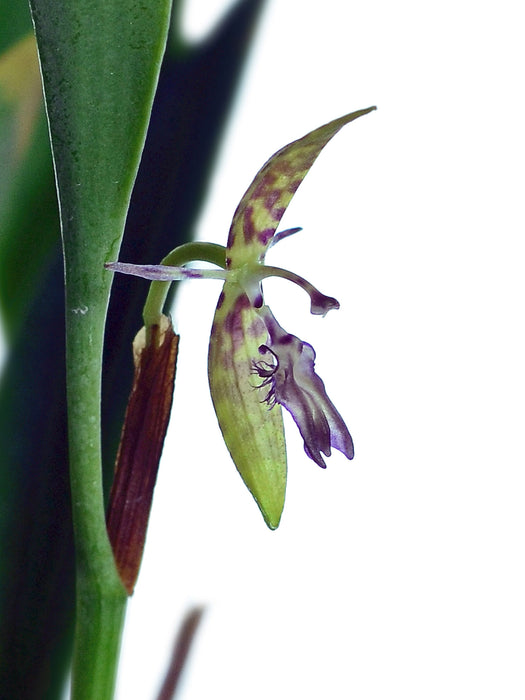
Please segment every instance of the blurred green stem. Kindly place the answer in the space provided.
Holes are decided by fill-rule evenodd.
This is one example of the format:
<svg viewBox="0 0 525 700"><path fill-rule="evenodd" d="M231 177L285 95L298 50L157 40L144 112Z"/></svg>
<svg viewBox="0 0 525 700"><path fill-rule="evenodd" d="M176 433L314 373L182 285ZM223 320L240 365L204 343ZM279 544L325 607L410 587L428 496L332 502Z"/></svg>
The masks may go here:
<svg viewBox="0 0 525 700"><path fill-rule="evenodd" d="M77 700L109 700L113 696L126 601L126 593L115 568L112 552L106 530L101 470L99 406L101 386L100 373L105 312L105 305L86 307L72 305L71 294L66 294L67 324L67 360L70 466L73 515L77 553L77 610L72 685L72 699Z"/></svg>

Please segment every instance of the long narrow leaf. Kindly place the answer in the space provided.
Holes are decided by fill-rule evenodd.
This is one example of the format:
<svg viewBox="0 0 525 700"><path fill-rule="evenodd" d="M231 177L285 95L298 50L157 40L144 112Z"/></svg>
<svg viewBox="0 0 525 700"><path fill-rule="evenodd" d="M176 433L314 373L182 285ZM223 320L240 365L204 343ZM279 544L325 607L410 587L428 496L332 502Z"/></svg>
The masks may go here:
<svg viewBox="0 0 525 700"><path fill-rule="evenodd" d="M111 282L102 265L119 251L131 193L141 154L167 36L170 8L170 0L92 0L89 4L79 0L58 3L54 0L33 0L31 6L39 51L59 199L65 270L66 371L71 492L77 566L77 604L73 682L73 698L112 698L116 672L126 595L116 570L105 524L102 479L100 421L101 383L103 338Z"/></svg>

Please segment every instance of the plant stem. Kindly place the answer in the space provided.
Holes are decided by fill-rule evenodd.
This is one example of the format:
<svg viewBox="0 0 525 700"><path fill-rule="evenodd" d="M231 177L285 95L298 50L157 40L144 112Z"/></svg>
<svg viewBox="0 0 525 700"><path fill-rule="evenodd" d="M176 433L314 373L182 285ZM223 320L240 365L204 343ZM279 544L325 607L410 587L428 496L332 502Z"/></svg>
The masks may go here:
<svg viewBox="0 0 525 700"><path fill-rule="evenodd" d="M74 294L66 292L66 323L70 472L77 561L77 611L72 686L72 699L77 700L110 700L113 696L127 595L116 570L105 524L100 445L100 407L102 342L106 309L104 303L87 307L79 305L71 298ZM101 294L90 297L103 299L105 295Z"/></svg>
<svg viewBox="0 0 525 700"><path fill-rule="evenodd" d="M75 643L71 697L75 700L91 700L100 699L109 700L113 697L118 667L121 636L125 616L126 596L119 592L110 598L106 589L102 595L92 581L85 578L77 583L77 633Z"/></svg>

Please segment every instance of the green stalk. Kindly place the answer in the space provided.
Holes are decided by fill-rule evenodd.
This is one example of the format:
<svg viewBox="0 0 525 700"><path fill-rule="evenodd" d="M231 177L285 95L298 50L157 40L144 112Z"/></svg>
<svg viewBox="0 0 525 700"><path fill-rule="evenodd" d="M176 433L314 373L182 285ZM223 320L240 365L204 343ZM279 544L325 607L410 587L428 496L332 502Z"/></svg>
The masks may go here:
<svg viewBox="0 0 525 700"><path fill-rule="evenodd" d="M90 307L76 305L73 292L67 291L66 296L67 319L66 323L70 470L77 563L77 610L72 682L72 697L76 700L110 700L113 696L127 595L116 570L105 523L100 444L100 408L102 343L105 315L105 305ZM74 290L78 289L78 282L67 287ZM96 298L92 290L88 298Z"/></svg>

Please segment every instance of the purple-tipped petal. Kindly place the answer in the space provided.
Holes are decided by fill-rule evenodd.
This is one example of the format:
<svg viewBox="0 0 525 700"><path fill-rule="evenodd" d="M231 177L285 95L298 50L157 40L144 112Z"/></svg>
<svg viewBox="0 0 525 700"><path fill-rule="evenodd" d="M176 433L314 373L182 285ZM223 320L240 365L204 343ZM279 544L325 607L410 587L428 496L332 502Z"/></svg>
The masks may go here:
<svg viewBox="0 0 525 700"><path fill-rule="evenodd" d="M270 242L268 248L272 247L284 239L302 230L302 227L296 227L277 232L273 237Z"/></svg>
<svg viewBox="0 0 525 700"><path fill-rule="evenodd" d="M324 295L320 291L304 278L288 270L279 267L264 265L259 265L253 269L251 276L250 283L259 282L267 277L280 277L296 284L304 290L310 297L311 306L309 311L314 315L320 315L325 316L331 309L340 309L340 304L335 298ZM244 285L248 287L247 280Z"/></svg>

